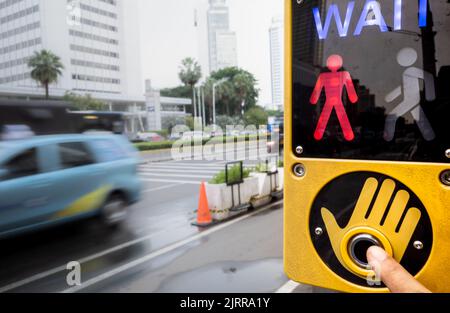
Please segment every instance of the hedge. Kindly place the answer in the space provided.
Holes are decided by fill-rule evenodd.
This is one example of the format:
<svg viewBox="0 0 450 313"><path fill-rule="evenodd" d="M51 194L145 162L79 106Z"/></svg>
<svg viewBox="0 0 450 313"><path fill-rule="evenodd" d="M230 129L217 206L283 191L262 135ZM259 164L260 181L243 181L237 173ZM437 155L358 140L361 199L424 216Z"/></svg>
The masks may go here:
<svg viewBox="0 0 450 313"><path fill-rule="evenodd" d="M173 145L176 141L165 141L161 142L146 142L136 143L135 146L139 151L149 151L154 150L171 149ZM210 144L227 143L227 137L214 137L214 138L202 141L202 145ZM235 142L245 139L246 142L257 139L259 137L256 135L252 135L250 136L243 136L233 137ZM188 140L184 142L183 141L184 145L188 145L194 142Z"/></svg>

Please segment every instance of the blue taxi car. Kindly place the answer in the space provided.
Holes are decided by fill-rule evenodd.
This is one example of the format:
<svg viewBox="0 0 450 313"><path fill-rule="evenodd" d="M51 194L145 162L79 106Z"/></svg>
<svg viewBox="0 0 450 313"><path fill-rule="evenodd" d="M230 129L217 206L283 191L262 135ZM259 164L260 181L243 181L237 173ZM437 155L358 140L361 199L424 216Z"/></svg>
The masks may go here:
<svg viewBox="0 0 450 313"><path fill-rule="evenodd" d="M41 136L20 140L0 143L0 238L28 231L89 217L98 216L106 225L116 225L125 219L128 205L138 201L140 196L140 181L137 174L138 153L124 136L96 134L98 135L65 135Z"/></svg>

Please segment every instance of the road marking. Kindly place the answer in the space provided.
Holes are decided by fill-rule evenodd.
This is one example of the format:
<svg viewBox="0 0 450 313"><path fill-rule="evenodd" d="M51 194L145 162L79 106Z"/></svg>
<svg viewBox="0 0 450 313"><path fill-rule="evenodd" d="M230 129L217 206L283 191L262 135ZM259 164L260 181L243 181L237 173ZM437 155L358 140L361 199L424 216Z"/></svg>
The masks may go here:
<svg viewBox="0 0 450 313"><path fill-rule="evenodd" d="M279 288L275 293L292 293L300 284L291 280L289 280L289 281Z"/></svg>
<svg viewBox="0 0 450 313"><path fill-rule="evenodd" d="M203 164L199 163L187 164L178 164L174 163L170 164L163 163L159 163L155 164L151 163L149 164L141 165L140 168L197 168L216 169L220 168L224 169L226 164L221 165L219 164ZM244 166L248 166L248 162L246 163L243 162ZM260 162L255 161L254 162L258 163ZM230 163L234 163L236 162L232 162Z"/></svg>
<svg viewBox="0 0 450 313"><path fill-rule="evenodd" d="M179 165L181 166L175 165L177 166L169 165L146 165L148 166L140 167L140 169L146 169L150 168L153 169L160 168L165 169L163 168L170 169L183 169L194 168L211 169L209 170L223 169L226 167L224 166L211 166L191 165Z"/></svg>
<svg viewBox="0 0 450 313"><path fill-rule="evenodd" d="M163 233L168 231L161 231L156 233L150 234L134 240L126 242L117 246L110 248L89 256L84 257L78 261L80 264L88 262L95 259L123 249L136 244L150 239ZM62 271L66 271L66 264L58 267L48 270L13 283L6 285L0 288L0 293L15 289L22 286L44 278L60 272Z"/></svg>
<svg viewBox="0 0 450 313"><path fill-rule="evenodd" d="M172 184L168 185L155 188L144 190L143 189L142 193L146 193L156 191L162 190L175 187L181 185L177 183L178 184Z"/></svg>
<svg viewBox="0 0 450 313"><path fill-rule="evenodd" d="M186 239L168 246L157 251L151 253L135 260L118 267L112 270L106 272L96 277L90 279L86 281L80 286L76 286L63 290L62 293L74 293L93 285L118 274L137 266L147 262L161 255L165 254L181 247L192 242L214 233L227 227L237 223L250 217L270 209L284 202L280 200L263 208L251 213L237 218L225 223L204 231L198 234Z"/></svg>
<svg viewBox="0 0 450 313"><path fill-rule="evenodd" d="M197 181L181 180L177 180L173 179L173 180L168 179L164 179L154 178L156 179L150 178L140 178L141 181L148 182L155 182L170 183L185 184L189 184L200 185L201 183L201 181Z"/></svg>
<svg viewBox="0 0 450 313"><path fill-rule="evenodd" d="M174 169L169 169L151 168L148 168L144 169L140 169L139 171L140 173L145 172L153 172L158 173L156 172L167 173L173 173L179 170ZM218 172L217 170L199 170L201 169L195 170L189 170L179 169L184 173L199 173L214 174Z"/></svg>
<svg viewBox="0 0 450 313"><path fill-rule="evenodd" d="M190 174L190 175L177 174L155 173L144 173L142 172L138 174L142 176L156 176L173 177L192 178L205 178L207 179L212 177L214 175L194 175Z"/></svg>

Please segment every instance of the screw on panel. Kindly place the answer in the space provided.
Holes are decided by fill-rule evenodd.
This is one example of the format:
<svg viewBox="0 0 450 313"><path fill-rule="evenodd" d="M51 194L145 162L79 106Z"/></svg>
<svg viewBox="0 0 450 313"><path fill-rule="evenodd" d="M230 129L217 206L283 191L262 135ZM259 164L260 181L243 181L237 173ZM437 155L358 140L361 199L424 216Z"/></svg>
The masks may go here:
<svg viewBox="0 0 450 313"><path fill-rule="evenodd" d="M314 233L318 236L321 236L323 233L323 229L319 227L317 227L314 232L316 232Z"/></svg>
<svg viewBox="0 0 450 313"><path fill-rule="evenodd" d="M447 149L445 152L445 156L449 159L450 159L450 149Z"/></svg>
<svg viewBox="0 0 450 313"><path fill-rule="evenodd" d="M450 186L450 170L445 170L445 171L441 173L440 178L440 179L442 183L443 184L447 186Z"/></svg>
<svg viewBox="0 0 450 313"><path fill-rule="evenodd" d="M304 150L302 146L297 146L295 150L298 155L299 155L303 154Z"/></svg>
<svg viewBox="0 0 450 313"><path fill-rule="evenodd" d="M293 169L294 174L298 177L304 177L306 173L306 170L303 164L296 164Z"/></svg>
<svg viewBox="0 0 450 313"><path fill-rule="evenodd" d="M418 250L422 250L423 248L423 243L420 241L415 241L413 244L414 248Z"/></svg>

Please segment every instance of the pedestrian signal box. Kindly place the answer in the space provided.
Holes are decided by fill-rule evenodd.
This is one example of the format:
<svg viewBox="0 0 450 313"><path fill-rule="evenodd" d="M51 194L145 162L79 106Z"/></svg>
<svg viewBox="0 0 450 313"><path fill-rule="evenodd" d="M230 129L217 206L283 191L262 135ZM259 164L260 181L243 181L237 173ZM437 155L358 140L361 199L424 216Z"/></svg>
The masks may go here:
<svg viewBox="0 0 450 313"><path fill-rule="evenodd" d="M450 74L450 2L446 0L419 0L413 1L391 0L286 0L286 16L285 195L285 269L289 277L295 281L346 292L387 292L387 288L377 278L377 271L367 264L366 251L372 245L381 246L432 292L450 292L448 265L450 261Z"/></svg>

